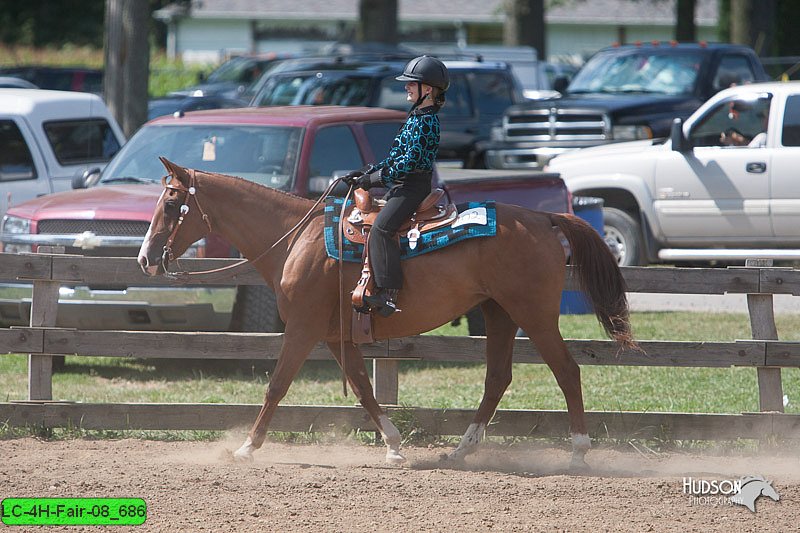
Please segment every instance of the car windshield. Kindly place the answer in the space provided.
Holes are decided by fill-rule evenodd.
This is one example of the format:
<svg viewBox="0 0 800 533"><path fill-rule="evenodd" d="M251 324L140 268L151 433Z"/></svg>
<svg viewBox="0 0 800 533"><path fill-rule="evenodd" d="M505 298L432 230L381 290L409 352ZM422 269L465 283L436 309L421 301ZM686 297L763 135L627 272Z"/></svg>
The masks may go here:
<svg viewBox="0 0 800 533"><path fill-rule="evenodd" d="M104 170L100 181L101 185L137 182L143 180L159 182L166 171L158 158L162 156L182 166L206 171L233 175L277 189L290 190L293 183L303 129L295 127L224 125L156 125L143 126L128 142Z"/></svg>
<svg viewBox="0 0 800 533"><path fill-rule="evenodd" d="M639 92L672 95L689 94L693 92L702 58L700 53L689 51L683 52L638 50L633 53L621 55L617 53L611 54L600 53L594 56L576 75L569 86L568 93L604 93Z"/></svg>
<svg viewBox="0 0 800 533"><path fill-rule="evenodd" d="M274 75L272 79L267 82L253 104L260 106L287 105L327 105L366 106L370 105L370 94L371 78L364 76L349 75L338 73L317 72L300 74L284 75Z"/></svg>

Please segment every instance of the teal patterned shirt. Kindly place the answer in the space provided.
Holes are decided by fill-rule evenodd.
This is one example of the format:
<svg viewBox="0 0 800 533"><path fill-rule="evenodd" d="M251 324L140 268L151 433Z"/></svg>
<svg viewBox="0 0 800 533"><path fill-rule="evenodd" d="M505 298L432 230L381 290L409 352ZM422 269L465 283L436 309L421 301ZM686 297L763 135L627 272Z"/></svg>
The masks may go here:
<svg viewBox="0 0 800 533"><path fill-rule="evenodd" d="M432 171L438 151L440 139L440 122L434 106L416 110L410 115L394 140L387 158L377 164L373 168L381 171L381 178L384 185L390 187L403 183L409 174L420 171Z"/></svg>

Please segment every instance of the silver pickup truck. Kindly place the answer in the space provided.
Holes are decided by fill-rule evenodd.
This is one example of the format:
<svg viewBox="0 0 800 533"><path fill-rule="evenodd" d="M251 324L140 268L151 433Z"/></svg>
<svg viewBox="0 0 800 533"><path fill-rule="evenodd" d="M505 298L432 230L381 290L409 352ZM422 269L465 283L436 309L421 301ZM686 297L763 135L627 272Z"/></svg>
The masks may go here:
<svg viewBox="0 0 800 533"><path fill-rule="evenodd" d="M0 89L0 215L4 215L8 207L42 195L71 189L73 181L81 179L87 170L104 167L125 142L124 134L100 97L87 93L30 89Z"/></svg>
<svg viewBox="0 0 800 533"><path fill-rule="evenodd" d="M604 219L606 239L615 242L621 265L639 265L658 262L740 263L752 257L792 260L800 259L800 181L797 174L800 157L800 82L741 84L718 93L703 105L684 122L676 118L669 138L621 143L578 150L554 158L546 169L560 174L573 194L600 197L605 200Z"/></svg>

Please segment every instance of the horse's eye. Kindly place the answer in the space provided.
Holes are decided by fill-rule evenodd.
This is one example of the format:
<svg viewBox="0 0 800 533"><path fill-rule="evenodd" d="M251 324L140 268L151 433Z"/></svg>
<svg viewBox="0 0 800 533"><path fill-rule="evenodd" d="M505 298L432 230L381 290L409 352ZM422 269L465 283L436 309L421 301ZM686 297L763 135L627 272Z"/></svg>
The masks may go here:
<svg viewBox="0 0 800 533"><path fill-rule="evenodd" d="M164 210L165 212L170 214L174 213L178 213L177 212L179 208L179 202L175 201L167 201L165 202L164 203Z"/></svg>

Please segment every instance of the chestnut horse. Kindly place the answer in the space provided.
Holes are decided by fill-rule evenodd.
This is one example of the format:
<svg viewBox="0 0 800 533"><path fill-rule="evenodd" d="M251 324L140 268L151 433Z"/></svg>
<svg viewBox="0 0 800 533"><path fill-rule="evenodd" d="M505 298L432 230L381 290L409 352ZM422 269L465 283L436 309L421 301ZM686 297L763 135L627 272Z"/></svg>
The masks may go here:
<svg viewBox="0 0 800 533"><path fill-rule="evenodd" d="M449 322L479 304L486 319L486 364L485 391L473 421L449 459L460 460L476 449L512 377L512 349L518 325L526 332L553 373L566 399L573 445L571 467L585 468L584 456L591 445L585 422L579 367L569 353L559 331L560 301L565 279L565 254L558 228L570 243L572 264L602 326L623 348L635 346L631 335L624 280L614 258L604 241L590 225L573 215L538 212L512 205L496 204L497 236L473 239L402 262L406 289L401 291L398 305L403 311L388 318L373 317L375 339L406 337L428 331ZM147 275L165 274L170 254L176 257L211 230L228 239L254 265L275 292L280 315L285 324L283 344L259 414L243 445L233 454L237 460L252 459L252 452L263 444L269 422L307 356L317 343L324 340L341 365L339 265L325 253L322 208L314 209L310 219L265 255L266 250L292 229L314 205L312 201L238 178L184 168L162 159L169 173L137 260ZM357 345L345 342L346 379L382 435L387 448L386 462L402 463L399 432L376 401L362 354ZM343 273L347 304L340 307L350 313L349 292L360 276L360 265L346 262Z"/></svg>

